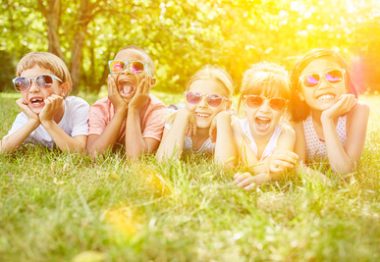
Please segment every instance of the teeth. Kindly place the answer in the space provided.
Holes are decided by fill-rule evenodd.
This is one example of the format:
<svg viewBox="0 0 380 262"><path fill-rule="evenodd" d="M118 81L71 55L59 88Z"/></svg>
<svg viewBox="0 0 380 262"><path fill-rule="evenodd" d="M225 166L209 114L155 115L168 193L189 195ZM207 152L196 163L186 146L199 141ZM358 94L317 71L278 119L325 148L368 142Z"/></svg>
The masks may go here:
<svg viewBox="0 0 380 262"><path fill-rule="evenodd" d="M318 99L318 100L322 102L327 101L333 100L335 97L335 96L330 94L326 94L326 95L319 96Z"/></svg>
<svg viewBox="0 0 380 262"><path fill-rule="evenodd" d="M202 117L206 118L210 116L210 114L204 113L196 113L196 116L201 117Z"/></svg>
<svg viewBox="0 0 380 262"><path fill-rule="evenodd" d="M32 98L30 101L33 103L38 103L43 102L43 99L39 98Z"/></svg>

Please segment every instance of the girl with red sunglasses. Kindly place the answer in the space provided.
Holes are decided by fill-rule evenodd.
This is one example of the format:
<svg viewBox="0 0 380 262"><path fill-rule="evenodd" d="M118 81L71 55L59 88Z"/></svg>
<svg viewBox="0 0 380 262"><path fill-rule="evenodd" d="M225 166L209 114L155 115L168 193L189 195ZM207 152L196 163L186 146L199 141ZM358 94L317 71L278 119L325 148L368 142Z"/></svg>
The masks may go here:
<svg viewBox="0 0 380 262"><path fill-rule="evenodd" d="M159 161L172 158L179 158L183 152L202 153L214 153L215 149L219 152L215 154L217 162L226 162L220 159L223 155L222 151L228 151L233 150L234 145L231 140L226 139L226 132L233 133L230 124L231 118L231 114L227 111L230 107L231 103L230 98L233 92L233 87L231 79L227 72L219 68L211 66L206 66L193 75L189 82L185 94L185 107L178 110L169 116L166 122L163 137L156 156ZM218 131L215 137L215 130L219 130Z"/></svg>
<svg viewBox="0 0 380 262"><path fill-rule="evenodd" d="M239 156L242 163L250 169L250 172L240 173L235 174L235 183L240 187L246 190L254 189L256 185L258 185L281 178L283 173L289 168L293 168L297 161L298 157L293 151L295 140L295 133L292 127L286 120L286 111L287 101L290 95L288 75L287 71L282 67L276 64L266 62L262 62L254 65L244 73L239 104L239 111L242 106L245 114L245 118L233 120L233 128Z"/></svg>
<svg viewBox="0 0 380 262"><path fill-rule="evenodd" d="M306 54L295 66L291 76L291 85L292 97L291 110L297 135L296 151L302 161L310 162L314 160L327 159L332 170L342 174L349 173L354 170L362 152L364 145L369 112L368 106L358 103L354 86L350 79L346 64L340 55L332 50L326 49L315 49Z"/></svg>

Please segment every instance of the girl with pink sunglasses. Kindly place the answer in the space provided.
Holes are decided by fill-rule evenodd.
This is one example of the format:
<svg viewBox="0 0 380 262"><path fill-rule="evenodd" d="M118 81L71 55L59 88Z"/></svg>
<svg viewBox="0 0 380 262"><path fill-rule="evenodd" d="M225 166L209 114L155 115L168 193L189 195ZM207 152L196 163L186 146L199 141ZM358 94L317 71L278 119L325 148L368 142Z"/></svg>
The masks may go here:
<svg viewBox="0 0 380 262"><path fill-rule="evenodd" d="M338 173L344 174L352 172L356 166L364 146L369 110L367 105L359 104L353 84L350 79L346 64L339 54L329 49L315 49L306 54L295 66L291 76L292 104L291 110L297 134L296 151L300 158L301 163L316 160L327 159L332 170Z"/></svg>
<svg viewBox="0 0 380 262"><path fill-rule="evenodd" d="M224 138L232 136L228 132L232 133L231 124L231 115L227 110L231 107L231 102L230 98L233 92L233 86L232 81L227 72L220 68L211 66L206 66L193 75L188 84L185 94L185 107L176 111L168 117L165 126L162 140L157 152L156 156L159 161L174 158L180 158L183 152L200 153L215 153L215 160L222 163L226 162L223 158L226 151L235 150L232 141Z"/></svg>

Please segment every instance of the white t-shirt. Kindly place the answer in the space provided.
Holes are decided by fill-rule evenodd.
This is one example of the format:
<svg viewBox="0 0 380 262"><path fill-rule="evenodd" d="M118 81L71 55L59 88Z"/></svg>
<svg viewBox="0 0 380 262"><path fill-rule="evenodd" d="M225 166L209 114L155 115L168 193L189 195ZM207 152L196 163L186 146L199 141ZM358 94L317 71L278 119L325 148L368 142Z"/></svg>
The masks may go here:
<svg viewBox="0 0 380 262"><path fill-rule="evenodd" d="M88 135L88 118L89 106L87 102L81 98L73 96L65 97L64 104L64 114L61 120L58 124L59 127L64 130L65 133L72 137L84 135ZM52 138L42 125L39 125L29 136L24 143L41 144L51 149L55 144ZM17 116L10 130L7 135L8 136L14 133L22 127L28 122L28 118L25 113L21 112Z"/></svg>

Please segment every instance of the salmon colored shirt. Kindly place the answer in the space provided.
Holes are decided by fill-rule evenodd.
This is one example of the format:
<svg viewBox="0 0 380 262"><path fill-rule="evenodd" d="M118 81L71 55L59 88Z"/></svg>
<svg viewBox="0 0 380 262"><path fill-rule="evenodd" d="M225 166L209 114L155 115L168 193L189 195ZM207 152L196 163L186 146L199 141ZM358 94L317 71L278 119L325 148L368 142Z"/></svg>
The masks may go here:
<svg viewBox="0 0 380 262"><path fill-rule="evenodd" d="M150 99L149 103L142 109L140 113L142 136L145 138L152 138L160 141L162 136L166 112L166 108L164 104L157 98L152 95L149 95ZM101 135L114 116L115 112L113 105L108 98L104 98L97 101L90 107L88 124L89 122L89 135ZM125 138L125 122L124 122L119 132L117 144L124 144Z"/></svg>

